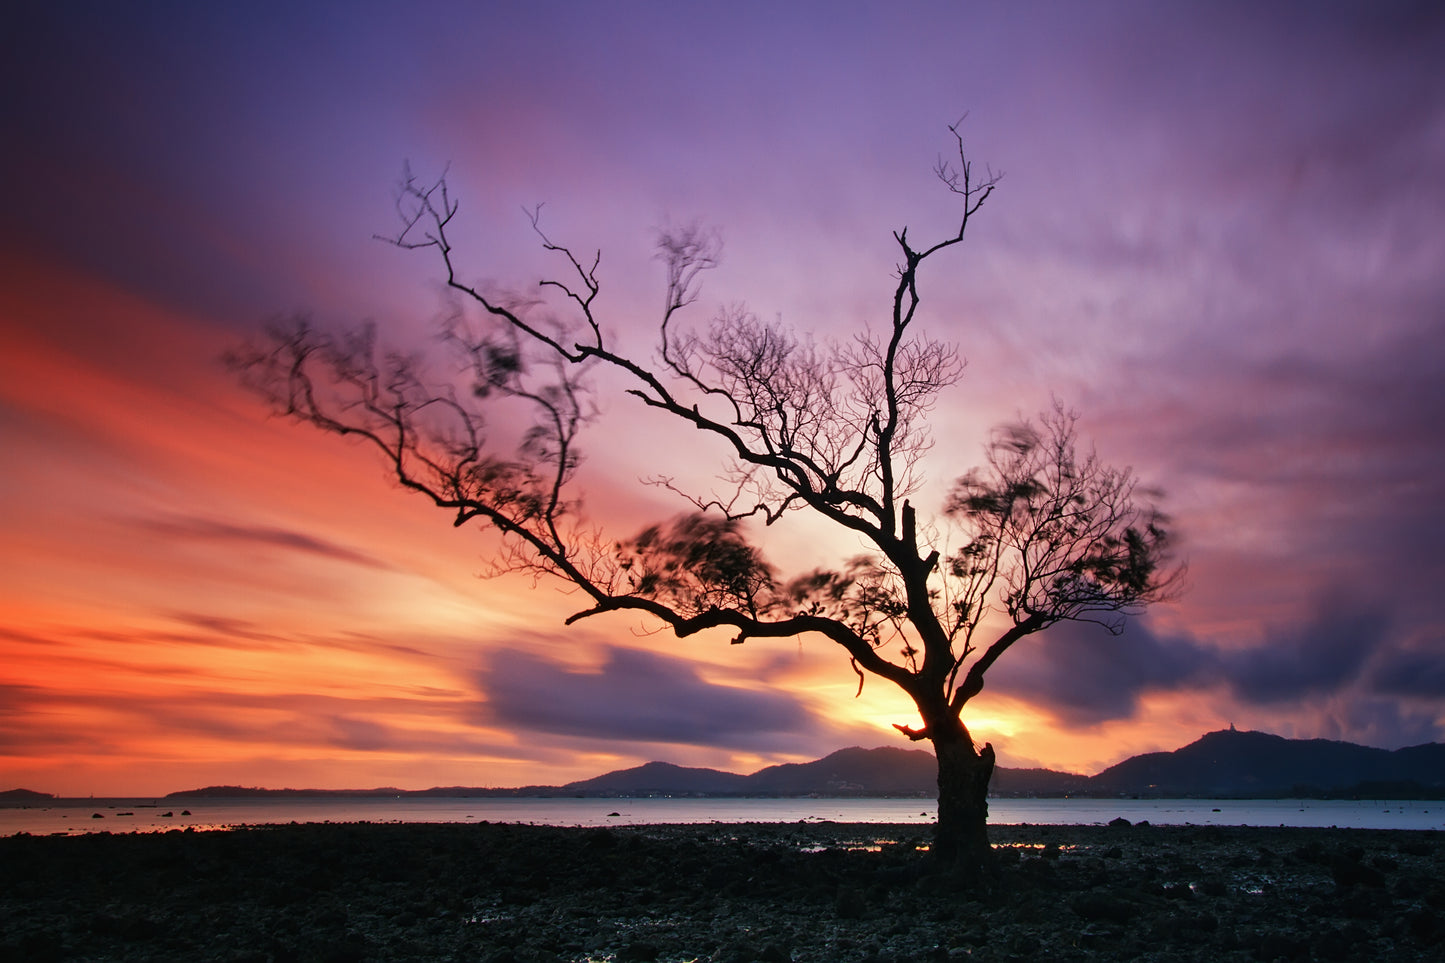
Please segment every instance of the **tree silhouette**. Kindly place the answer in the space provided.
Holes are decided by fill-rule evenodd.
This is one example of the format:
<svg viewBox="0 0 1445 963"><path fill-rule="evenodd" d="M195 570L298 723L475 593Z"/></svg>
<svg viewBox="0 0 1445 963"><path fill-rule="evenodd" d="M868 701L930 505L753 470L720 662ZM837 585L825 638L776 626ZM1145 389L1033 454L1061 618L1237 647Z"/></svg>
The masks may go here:
<svg viewBox="0 0 1445 963"><path fill-rule="evenodd" d="M898 685L916 704L922 725L896 727L910 739L931 741L938 760L939 805L935 853L974 868L988 861L986 793L994 762L993 748L976 745L960 715L998 659L1019 640L1063 620L1097 621L1119 632L1124 615L1168 594L1179 575L1169 563L1165 521L1130 472L1106 466L1076 448L1076 417L1057 404L1040 416L994 431L984 465L958 478L941 511L921 523L912 500L923 484L929 413L939 391L957 382L963 367L955 345L930 339L916 328L921 266L963 241L970 222L998 185L997 174L976 178L955 125L956 158L934 169L958 206L957 230L931 243L915 244L906 228L893 234L901 257L886 326L827 346L738 308L724 309L702 330L682 327L681 316L698 298L701 275L718 261L717 237L695 226L662 234L657 245L667 282L653 362L621 353L597 317L600 254L588 259L546 237L534 210L531 227L564 268L529 299L490 293L459 280L450 230L458 209L444 178L428 186L407 175L397 196L402 228L389 242L437 255L448 283L477 316L452 320L445 335L464 361L469 392L429 378L417 357L380 351L372 327L333 336L299 321L270 328L262 341L235 352L229 361L278 411L335 434L362 438L381 452L399 483L452 513L456 525L487 524L501 534L494 568L556 577L578 589L587 602L566 623L611 612L641 612L680 637L724 627L735 641L815 635L839 644L862 683L867 672ZM698 496L663 475L652 480L686 498L690 511L623 539L611 538L585 516L577 489L580 435L597 411L598 368L621 394L709 437L720 446L721 495ZM795 511L853 533L867 550L833 568L783 577L748 539L749 526L772 524ZM485 431L487 406L503 402L524 404L533 419L515 445L496 442ZM663 472L667 453L653 452Z"/></svg>

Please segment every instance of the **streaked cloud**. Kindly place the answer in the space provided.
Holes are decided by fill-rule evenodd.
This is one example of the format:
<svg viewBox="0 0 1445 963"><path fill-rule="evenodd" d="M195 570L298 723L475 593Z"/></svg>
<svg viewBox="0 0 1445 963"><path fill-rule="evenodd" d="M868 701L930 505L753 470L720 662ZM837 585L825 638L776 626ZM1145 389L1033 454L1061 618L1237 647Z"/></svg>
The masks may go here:
<svg viewBox="0 0 1445 963"><path fill-rule="evenodd" d="M1188 638L1159 638L1136 620L1118 637L1097 624L1065 623L1019 643L989 674L987 687L1030 701L1067 726L1087 726L1114 719L1126 719L1135 714L1141 694L1153 691L1199 688L1211 681L1217 670L1217 657L1210 649Z"/></svg>
<svg viewBox="0 0 1445 963"><path fill-rule="evenodd" d="M307 553L376 569L392 569L392 565L361 551L340 545L319 537L295 530L259 525L243 525L210 519L176 516L167 518L139 519L134 522L136 528L168 538L185 538L224 543L229 542L251 543L291 551Z"/></svg>
<svg viewBox="0 0 1445 963"><path fill-rule="evenodd" d="M598 669L580 669L517 649L498 648L490 651L478 676L486 698L482 717L492 724L512 729L612 741L750 748L775 748L810 731L819 724L788 692L712 684L704 680L690 661L637 649L609 646Z"/></svg>
<svg viewBox="0 0 1445 963"><path fill-rule="evenodd" d="M1363 667L1395 636L1386 613L1376 608L1350 605L1335 597L1322 604L1316 616L1307 622L1270 632L1263 643L1243 650L1228 652L1220 657L1232 689L1241 700L1256 704L1295 703L1355 685L1360 680Z"/></svg>
<svg viewBox="0 0 1445 963"><path fill-rule="evenodd" d="M1417 647L1390 652L1376 662L1371 677L1371 688L1385 696L1417 698L1426 700L1445 701L1445 641L1437 637L1425 640Z"/></svg>

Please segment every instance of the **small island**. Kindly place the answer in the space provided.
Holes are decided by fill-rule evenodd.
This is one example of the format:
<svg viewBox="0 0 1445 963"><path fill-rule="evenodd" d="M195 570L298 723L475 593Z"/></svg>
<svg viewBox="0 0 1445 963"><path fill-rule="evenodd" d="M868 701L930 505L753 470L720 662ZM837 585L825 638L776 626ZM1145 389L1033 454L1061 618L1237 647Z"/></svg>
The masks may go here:
<svg viewBox="0 0 1445 963"><path fill-rule="evenodd" d="M20 788L0 791L0 802L15 804L29 804L42 805L53 801L57 798L52 794Z"/></svg>

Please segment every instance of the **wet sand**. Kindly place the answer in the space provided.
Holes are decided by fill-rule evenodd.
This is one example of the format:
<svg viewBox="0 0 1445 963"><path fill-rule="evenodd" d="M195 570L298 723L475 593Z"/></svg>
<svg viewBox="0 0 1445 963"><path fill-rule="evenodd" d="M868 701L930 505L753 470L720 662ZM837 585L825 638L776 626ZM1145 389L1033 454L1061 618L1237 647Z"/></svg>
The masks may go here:
<svg viewBox="0 0 1445 963"><path fill-rule="evenodd" d="M1445 960L1445 835L1429 831L1152 827L994 826L1001 870L989 886L967 885L939 872L926 853L928 827L810 823L573 829L508 825L304 825L203 832L0 838L0 961L95 960L349 961L440 960L528 963L563 961L741 961L1198 960Z"/></svg>

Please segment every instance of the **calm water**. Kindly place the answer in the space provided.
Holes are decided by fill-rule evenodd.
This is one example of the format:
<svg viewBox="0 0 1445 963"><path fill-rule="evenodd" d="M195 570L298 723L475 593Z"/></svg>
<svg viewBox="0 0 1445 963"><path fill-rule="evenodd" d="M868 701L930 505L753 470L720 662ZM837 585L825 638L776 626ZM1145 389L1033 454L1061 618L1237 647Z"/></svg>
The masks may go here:
<svg viewBox="0 0 1445 963"><path fill-rule="evenodd" d="M833 821L930 824L934 813L932 799L713 799L355 798L278 800L208 799L177 801L145 799L79 799L58 801L43 807L0 806L0 835L151 831L186 828L207 829L277 823L342 822L459 823L487 821L574 826L604 826L668 823ZM1159 824L1226 825L1410 829L1445 829L1445 801L1201 800L999 799L990 801L990 822L998 824L1103 824L1116 817Z"/></svg>

